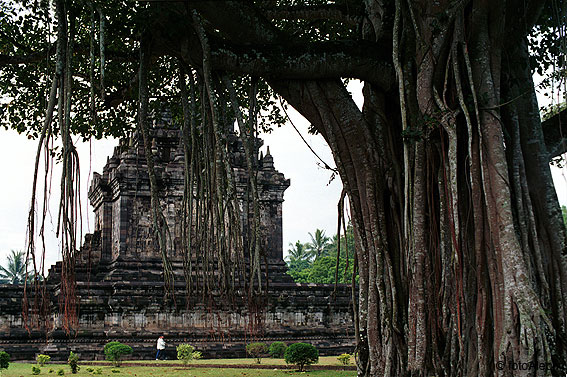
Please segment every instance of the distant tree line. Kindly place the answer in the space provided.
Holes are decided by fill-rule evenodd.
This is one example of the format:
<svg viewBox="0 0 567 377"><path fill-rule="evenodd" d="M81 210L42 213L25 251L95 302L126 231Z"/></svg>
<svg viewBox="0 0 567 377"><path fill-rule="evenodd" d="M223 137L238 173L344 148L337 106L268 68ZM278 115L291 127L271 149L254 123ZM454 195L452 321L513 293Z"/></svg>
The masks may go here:
<svg viewBox="0 0 567 377"><path fill-rule="evenodd" d="M26 261L26 257L23 251L11 250L7 257L7 262L4 266L0 265L0 284L11 284L16 285L25 283L26 275L29 283L33 281L34 273L29 271ZM40 281L44 278L40 275L37 275Z"/></svg>
<svg viewBox="0 0 567 377"><path fill-rule="evenodd" d="M294 243L289 243L290 248L287 255L286 260L288 267L288 273L297 283L320 283L331 284L335 283L337 256L339 241L337 235L330 237L326 236L324 231L320 229L316 229L315 233L308 233L312 241L304 243L298 240ZM352 225L349 224L346 231L346 236L341 234L340 241L340 254L337 281L339 283L351 283L354 265L354 238Z"/></svg>

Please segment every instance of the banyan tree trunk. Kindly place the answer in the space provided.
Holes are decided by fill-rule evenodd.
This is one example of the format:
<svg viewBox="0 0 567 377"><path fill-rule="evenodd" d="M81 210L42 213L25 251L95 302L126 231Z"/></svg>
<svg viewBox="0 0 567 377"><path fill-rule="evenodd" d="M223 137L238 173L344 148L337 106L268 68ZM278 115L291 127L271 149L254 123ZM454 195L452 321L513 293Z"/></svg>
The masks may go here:
<svg viewBox="0 0 567 377"><path fill-rule="evenodd" d="M426 28L427 15L416 21L421 37L434 41L429 47L415 43L412 61L407 52L401 54L407 124L403 125L398 93L387 93L366 83L364 90L365 104L360 112L340 81L273 81L269 83L319 131L330 146L349 198L357 248L356 255L360 275L357 317L357 359L360 376L517 376L564 375L567 356L565 297L567 292L565 270L566 234L552 181L530 69L525 38L517 41L513 48L504 48L500 27L493 24L494 10L483 3L473 10L474 21L463 19L464 11L438 36ZM465 24L472 31L467 34L461 29Z"/></svg>

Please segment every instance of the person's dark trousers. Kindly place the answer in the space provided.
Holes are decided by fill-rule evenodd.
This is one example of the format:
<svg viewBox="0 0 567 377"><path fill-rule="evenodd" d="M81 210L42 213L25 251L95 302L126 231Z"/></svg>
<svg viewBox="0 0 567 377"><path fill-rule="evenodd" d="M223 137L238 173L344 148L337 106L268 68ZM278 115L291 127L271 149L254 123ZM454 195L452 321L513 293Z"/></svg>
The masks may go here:
<svg viewBox="0 0 567 377"><path fill-rule="evenodd" d="M160 359L160 355L161 357L163 353L163 350L158 349L156 355L156 360Z"/></svg>

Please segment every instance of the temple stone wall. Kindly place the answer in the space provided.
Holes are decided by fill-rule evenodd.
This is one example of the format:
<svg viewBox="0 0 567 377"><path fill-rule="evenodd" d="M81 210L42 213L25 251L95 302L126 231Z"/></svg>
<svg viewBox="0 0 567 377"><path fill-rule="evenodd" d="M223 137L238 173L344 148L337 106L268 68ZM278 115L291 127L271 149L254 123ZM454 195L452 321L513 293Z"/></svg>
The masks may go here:
<svg viewBox="0 0 567 377"><path fill-rule="evenodd" d="M282 206L284 192L290 183L275 167L269 149L265 156L256 154L262 141L256 140L255 162L257 169L256 176L260 202L261 244L266 257L262 262L262 286L268 285L264 295L251 296L246 292L237 292L229 297L205 296L196 286L189 298L185 292L181 239L181 215L184 175L184 164L179 130L157 123L151 133L161 204L171 235L168 251L176 278L173 296L165 294L161 256L154 236L150 205L150 190L144 149L138 141L122 140L100 175L95 172L88 196L95 211L95 232L87 236L77 256L76 273L79 308L77 332L67 333L59 305L61 261L51 268L47 279L48 305L43 331L26 329L22 319L22 287L0 285L0 349L9 352L14 359L34 360L36 353L47 353L55 359L65 359L70 351L77 353L81 359L101 359L104 344L113 340L121 341L134 347L134 358L153 358L157 336L164 335L168 341L170 357L174 358L174 346L186 342L192 344L207 357L245 356L245 344L254 341L308 342L317 346L321 354L337 354L354 351L354 342L350 286L325 285L293 283L283 259L282 230ZM253 207L248 188L249 179L242 141L232 132L227 139L241 213L240 220L244 236L253 219ZM30 308L34 307L33 291L29 296ZM28 323L31 329L39 324Z"/></svg>
<svg viewBox="0 0 567 377"><path fill-rule="evenodd" d="M107 342L117 340L134 347L133 359L151 359L155 354L155 342L160 335L165 335L171 357L175 359L174 352L175 346L182 343L192 344L207 357L245 357L245 344L255 341L270 343L274 341L283 341L287 343L307 342L316 346L322 355L337 355L344 352L352 352L354 339L350 306L350 288L341 284L333 297L334 285L274 283L266 296L251 303L244 300L227 307L225 298L211 297L204 306L200 296L187 300L182 288L178 289L176 303L163 299L163 286L155 282L100 282L78 285L81 294L78 332L67 335L63 327L63 320L54 303L53 314L49 316L49 329L47 333L39 331L27 332L23 325L21 313L21 287L0 285L4 294L0 299L0 349L9 352L14 360L33 360L38 353L47 353L55 359L65 359L72 350L82 359L104 359L102 348Z"/></svg>

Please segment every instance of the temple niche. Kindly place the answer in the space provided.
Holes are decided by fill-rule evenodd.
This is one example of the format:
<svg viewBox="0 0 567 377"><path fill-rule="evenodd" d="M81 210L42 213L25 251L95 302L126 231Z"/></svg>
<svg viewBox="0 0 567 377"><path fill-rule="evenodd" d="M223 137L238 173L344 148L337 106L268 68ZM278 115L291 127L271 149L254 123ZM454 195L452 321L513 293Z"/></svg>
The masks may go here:
<svg viewBox="0 0 567 377"><path fill-rule="evenodd" d="M182 211L185 174L184 157L180 131L167 119L154 123L151 131L152 147L161 206L169 231L167 251L176 277L172 295L164 295L163 269L161 255L155 238L150 207L150 186L143 144L135 137L122 139L100 174L94 173L88 195L95 214L94 232L86 236L76 261L75 274L77 282L78 310L78 329L69 334L65 329L60 303L60 287L61 261L50 268L47 287L51 295L48 331L24 330L21 316L22 288L0 284L0 348L20 359L34 359L38 352L65 356L70 351L77 352L82 359L102 359L104 344L115 339L134 347L133 358L151 358L153 354L157 337L163 334L168 341L170 358L175 358L174 349L177 344L190 343L206 357L245 356L245 343L253 341L294 343L300 341L315 344L322 355L352 352L354 348L354 332L350 285L295 284L289 275L283 257L282 232L282 202L290 181L275 169L273 158L268 150L265 156L257 152L263 141L256 139L254 160L257 165L257 184L260 202L262 273L268 283L266 293L260 297L241 297L227 302L226 298L214 292L207 297L200 292L187 296L183 276ZM233 170L237 197L241 212L241 223L244 236L252 222L253 210L248 188L249 180L243 143L233 131L227 136L230 164Z"/></svg>

